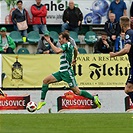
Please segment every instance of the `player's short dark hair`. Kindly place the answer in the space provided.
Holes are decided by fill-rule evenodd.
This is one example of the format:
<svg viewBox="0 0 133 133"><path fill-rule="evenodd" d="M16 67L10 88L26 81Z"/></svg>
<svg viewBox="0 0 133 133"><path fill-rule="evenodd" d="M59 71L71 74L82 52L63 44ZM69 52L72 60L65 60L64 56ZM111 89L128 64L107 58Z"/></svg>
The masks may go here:
<svg viewBox="0 0 133 133"><path fill-rule="evenodd" d="M20 3L22 4L24 2L22 0L18 0L17 3L17 4Z"/></svg>
<svg viewBox="0 0 133 133"><path fill-rule="evenodd" d="M66 32L62 32L58 35L62 35L63 38L67 38L65 39L69 41L69 33Z"/></svg>

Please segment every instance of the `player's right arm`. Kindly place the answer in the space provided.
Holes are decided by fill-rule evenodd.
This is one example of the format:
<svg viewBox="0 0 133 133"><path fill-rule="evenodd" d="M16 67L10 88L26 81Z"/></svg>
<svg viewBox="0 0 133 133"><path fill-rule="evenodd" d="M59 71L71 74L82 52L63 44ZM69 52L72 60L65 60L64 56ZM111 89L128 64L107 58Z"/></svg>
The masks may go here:
<svg viewBox="0 0 133 133"><path fill-rule="evenodd" d="M126 54L129 53L131 46L131 44L126 44L125 47L118 52L114 53L115 52L110 52L110 57L112 57L121 56Z"/></svg>
<svg viewBox="0 0 133 133"><path fill-rule="evenodd" d="M122 48L119 52L113 53L115 52L110 52L110 57L112 57L121 56L126 54L129 53L130 50L132 45L133 45L132 42L132 36L131 32L125 35L125 45L123 49Z"/></svg>
<svg viewBox="0 0 133 133"><path fill-rule="evenodd" d="M51 41L50 37L49 36L45 36L45 40L49 43L51 47L56 54L63 53L63 49L60 48L55 46Z"/></svg>

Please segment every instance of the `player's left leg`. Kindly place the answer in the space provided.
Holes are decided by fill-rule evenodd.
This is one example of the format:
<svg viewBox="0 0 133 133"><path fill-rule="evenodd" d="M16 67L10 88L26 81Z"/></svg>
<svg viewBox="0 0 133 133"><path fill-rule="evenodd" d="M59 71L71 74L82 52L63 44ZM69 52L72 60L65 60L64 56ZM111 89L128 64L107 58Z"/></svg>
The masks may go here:
<svg viewBox="0 0 133 133"><path fill-rule="evenodd" d="M95 95L95 96L92 95L88 92L84 90L80 90L78 86L74 86L76 87L72 87L71 90L77 95L79 95L92 100L97 106L99 108L101 108L101 103L98 97L98 96Z"/></svg>
<svg viewBox="0 0 133 133"><path fill-rule="evenodd" d="M100 99L99 101L98 96L94 96L92 95L88 92L84 90L80 90L78 86L77 85L74 75L73 70L69 69L67 73L66 71L63 75L65 76L62 76L63 81L67 82L70 88L76 95L80 95L89 99L93 100L96 105L100 108L101 106Z"/></svg>
<svg viewBox="0 0 133 133"><path fill-rule="evenodd" d="M125 87L125 92L128 96L129 95L130 98L133 104L133 84L131 83L127 83L127 85Z"/></svg>
<svg viewBox="0 0 133 133"><path fill-rule="evenodd" d="M131 72L131 70L127 80L125 88L125 92L128 96L129 95L130 98L133 104L133 76Z"/></svg>

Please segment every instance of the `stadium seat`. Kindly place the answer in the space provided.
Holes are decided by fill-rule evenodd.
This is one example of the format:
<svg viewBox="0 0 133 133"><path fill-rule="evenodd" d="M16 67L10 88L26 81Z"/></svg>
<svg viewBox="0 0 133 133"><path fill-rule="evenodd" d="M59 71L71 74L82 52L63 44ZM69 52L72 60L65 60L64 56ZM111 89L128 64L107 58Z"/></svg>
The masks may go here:
<svg viewBox="0 0 133 133"><path fill-rule="evenodd" d="M30 54L29 50L26 48L20 48L17 53L18 54Z"/></svg>
<svg viewBox="0 0 133 133"><path fill-rule="evenodd" d="M89 32L86 32L84 40L86 43L86 44L93 45L94 45L94 44L97 40L97 36L95 32L91 31L87 31Z"/></svg>
<svg viewBox="0 0 133 133"><path fill-rule="evenodd" d="M83 48L78 48L79 55L80 54L87 54L87 51Z"/></svg>
<svg viewBox="0 0 133 133"><path fill-rule="evenodd" d="M16 43L23 43L23 40L21 35L19 31L11 31L9 35L14 41Z"/></svg>
<svg viewBox="0 0 133 133"><path fill-rule="evenodd" d="M34 31L31 31L28 33L27 40L29 43L34 43L34 44L38 43L39 39L40 41L40 36L38 32Z"/></svg>
<svg viewBox="0 0 133 133"><path fill-rule="evenodd" d="M80 42L80 40L78 38L78 34L77 33L73 31L69 31L70 37L72 37L78 45Z"/></svg>
<svg viewBox="0 0 133 133"><path fill-rule="evenodd" d="M58 42L58 38L59 34L55 31L50 31L50 37L53 38L55 44L56 43Z"/></svg>

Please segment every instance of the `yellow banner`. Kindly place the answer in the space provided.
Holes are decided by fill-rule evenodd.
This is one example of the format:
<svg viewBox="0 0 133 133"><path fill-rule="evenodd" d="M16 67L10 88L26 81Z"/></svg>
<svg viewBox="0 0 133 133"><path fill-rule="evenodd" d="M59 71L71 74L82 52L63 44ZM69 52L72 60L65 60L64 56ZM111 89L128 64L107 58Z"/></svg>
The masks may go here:
<svg viewBox="0 0 133 133"><path fill-rule="evenodd" d="M73 68L76 75L77 82L79 87L124 87L126 81L129 74L129 69L130 67L127 56L123 56L114 58L110 58L108 54L87 54L85 55L78 55L77 62L76 66L74 67ZM59 70L59 61L60 55L40 55L36 54L38 55L3 55L2 57L3 67L2 72L6 74L6 77L3 82L3 87L6 88L37 88L42 86L43 79L50 74ZM68 85L64 82L58 82L60 83L55 83L50 85L50 87L56 87L54 88L61 87L66 86Z"/></svg>

